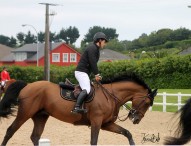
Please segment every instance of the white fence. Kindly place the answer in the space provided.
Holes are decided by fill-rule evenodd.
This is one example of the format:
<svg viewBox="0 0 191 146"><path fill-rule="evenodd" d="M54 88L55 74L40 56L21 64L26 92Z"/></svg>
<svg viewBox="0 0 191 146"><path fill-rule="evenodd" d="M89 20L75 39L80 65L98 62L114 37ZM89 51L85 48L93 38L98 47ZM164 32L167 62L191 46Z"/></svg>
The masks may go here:
<svg viewBox="0 0 191 146"><path fill-rule="evenodd" d="M169 106L178 106L178 111L180 109L182 105L184 105L182 102L182 98L183 96L187 97L191 97L191 94L181 94L180 92L177 94L172 94L164 92L162 93L158 93L157 96L162 96L163 100L163 102L161 103L154 102L154 105L163 105L163 112L167 112L166 111L167 104ZM169 103L165 102L167 101L167 96L177 96L177 103ZM152 110L152 108L151 106L149 110Z"/></svg>
<svg viewBox="0 0 191 146"><path fill-rule="evenodd" d="M162 99L162 103L155 102L152 104L157 105L162 105L163 107L163 112L166 112L166 107L169 106L178 106L178 111L180 109L182 105L184 105L182 102L182 97L190 97L191 99L191 94L181 94L180 92L177 94L175 94L163 92L164 93L158 93L157 96L162 96L163 100ZM177 96L177 103L167 103L167 96ZM150 107L149 110L152 111L152 107ZM132 102L128 102L126 103L130 103ZM125 106L122 107L125 108ZM155 98L157 98L156 96Z"/></svg>

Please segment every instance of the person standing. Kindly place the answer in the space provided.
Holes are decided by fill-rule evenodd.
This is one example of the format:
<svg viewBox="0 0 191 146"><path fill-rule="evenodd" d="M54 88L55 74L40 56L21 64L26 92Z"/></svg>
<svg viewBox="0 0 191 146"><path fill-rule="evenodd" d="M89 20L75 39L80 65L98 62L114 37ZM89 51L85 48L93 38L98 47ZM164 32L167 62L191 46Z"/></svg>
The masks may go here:
<svg viewBox="0 0 191 146"><path fill-rule="evenodd" d="M1 73L1 86L4 87L6 81L10 80L10 77L9 72L8 72L6 67L3 67L3 71Z"/></svg>
<svg viewBox="0 0 191 146"><path fill-rule="evenodd" d="M104 47L108 41L105 34L102 32L98 32L94 35L93 39L93 43L90 43L89 45L85 50L76 68L75 72L75 76L82 90L80 94L78 95L76 104L71 112L74 113L86 113L87 111L87 110L82 108L82 105L85 99L90 92L91 88L89 74L92 73L95 75L95 79L96 81L100 81L101 80L101 76L100 76L97 64L98 61L100 56L100 49Z"/></svg>

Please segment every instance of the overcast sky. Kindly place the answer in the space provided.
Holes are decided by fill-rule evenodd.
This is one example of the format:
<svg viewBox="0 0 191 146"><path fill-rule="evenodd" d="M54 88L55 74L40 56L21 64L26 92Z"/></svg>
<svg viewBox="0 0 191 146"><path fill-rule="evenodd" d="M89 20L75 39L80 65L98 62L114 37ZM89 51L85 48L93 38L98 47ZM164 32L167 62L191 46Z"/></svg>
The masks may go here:
<svg viewBox="0 0 191 146"><path fill-rule="evenodd" d="M149 34L154 31L164 28L176 29L182 27L187 28L191 30L191 8L188 8L188 5L191 5L191 0L9 0L11 1L4 0L0 0L0 34L7 36L12 36L16 37L16 33L22 32L26 33L30 30L35 36L36 34L33 28L29 27L22 27L21 24L29 24L35 27L37 31L45 31L45 6L38 3L48 3L59 4L59 6L50 6L50 13L56 13L56 15L50 17L50 31L58 33L62 28L67 28L70 26L74 26L79 29L80 37L77 41L76 45L79 46L80 42L84 36L88 31L90 27L97 26L117 29L116 30L119 35L118 40L132 40L139 37L143 33Z"/></svg>

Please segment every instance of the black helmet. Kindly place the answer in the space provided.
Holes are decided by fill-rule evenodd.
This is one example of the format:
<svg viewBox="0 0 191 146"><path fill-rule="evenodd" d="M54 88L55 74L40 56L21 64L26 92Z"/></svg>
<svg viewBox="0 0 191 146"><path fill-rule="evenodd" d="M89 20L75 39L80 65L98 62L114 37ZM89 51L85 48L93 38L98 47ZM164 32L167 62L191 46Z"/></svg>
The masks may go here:
<svg viewBox="0 0 191 146"><path fill-rule="evenodd" d="M108 39L107 39L105 34L102 32L98 32L94 35L93 39L95 43L98 39L104 39L107 43L108 41Z"/></svg>

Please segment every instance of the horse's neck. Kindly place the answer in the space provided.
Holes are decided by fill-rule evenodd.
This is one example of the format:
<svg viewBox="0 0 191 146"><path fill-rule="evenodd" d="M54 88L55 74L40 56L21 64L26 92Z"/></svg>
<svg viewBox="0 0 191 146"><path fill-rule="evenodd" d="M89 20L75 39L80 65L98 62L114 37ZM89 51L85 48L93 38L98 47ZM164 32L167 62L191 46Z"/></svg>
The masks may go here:
<svg viewBox="0 0 191 146"><path fill-rule="evenodd" d="M110 83L112 84L106 84L102 85L106 88L104 89L107 89L109 94L108 94L110 99L114 99L114 101L121 102L119 103L123 102L124 97L128 96L126 95L126 91L123 86L120 85L115 83ZM129 99L130 101L130 98Z"/></svg>
<svg viewBox="0 0 191 146"><path fill-rule="evenodd" d="M121 103L122 104L126 103L128 101L132 100L132 97L136 95L135 94L141 90L141 87L136 84L132 82L119 82L117 83L107 84L106 87L109 91L119 99Z"/></svg>

